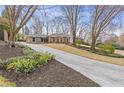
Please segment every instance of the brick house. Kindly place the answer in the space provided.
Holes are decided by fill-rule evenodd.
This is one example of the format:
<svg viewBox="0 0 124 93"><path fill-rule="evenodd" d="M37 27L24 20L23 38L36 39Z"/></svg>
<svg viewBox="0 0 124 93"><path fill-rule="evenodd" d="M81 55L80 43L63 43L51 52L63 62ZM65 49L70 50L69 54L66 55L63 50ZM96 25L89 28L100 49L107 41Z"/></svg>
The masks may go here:
<svg viewBox="0 0 124 93"><path fill-rule="evenodd" d="M26 35L25 37L25 41L28 43L69 43L70 41L70 36L65 34L54 34L50 35L46 36L48 35Z"/></svg>

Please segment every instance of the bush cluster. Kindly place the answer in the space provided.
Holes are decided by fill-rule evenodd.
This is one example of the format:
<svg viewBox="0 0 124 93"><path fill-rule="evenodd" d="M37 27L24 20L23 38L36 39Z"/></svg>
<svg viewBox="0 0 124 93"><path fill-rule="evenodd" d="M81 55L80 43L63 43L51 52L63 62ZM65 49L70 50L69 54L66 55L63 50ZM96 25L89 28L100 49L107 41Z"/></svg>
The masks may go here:
<svg viewBox="0 0 124 93"><path fill-rule="evenodd" d="M90 44L81 39L77 39L76 42L78 44L88 45Z"/></svg>
<svg viewBox="0 0 124 93"><path fill-rule="evenodd" d="M2 69L3 65L2 64L3 62L0 58L0 69Z"/></svg>
<svg viewBox="0 0 124 93"><path fill-rule="evenodd" d="M17 41L24 41L24 39L25 35L21 33L18 33L16 37Z"/></svg>
<svg viewBox="0 0 124 93"><path fill-rule="evenodd" d="M4 66L6 70L13 71L16 73L20 73L25 74L29 73L33 70L35 70L35 68L40 67L42 65L44 65L48 63L50 59L51 60L54 59L54 55L47 53L42 54L36 53L34 53L34 54L21 57L10 59L5 61L8 61L4 63L6 63Z"/></svg>
<svg viewBox="0 0 124 93"><path fill-rule="evenodd" d="M14 58L12 58L5 60L1 60L0 58L0 69L6 69L8 71L14 71L16 73L28 74L29 73L33 70L37 69L36 68L46 64L51 60L55 58L55 56L47 52L45 53L39 53L35 51L28 47L23 46L19 46L22 48L23 56Z"/></svg>
<svg viewBox="0 0 124 93"><path fill-rule="evenodd" d="M81 39L77 39L76 42L78 44L82 44L82 40Z"/></svg>
<svg viewBox="0 0 124 93"><path fill-rule="evenodd" d="M88 45L91 45L87 42L83 41L82 44L90 46Z"/></svg>
<svg viewBox="0 0 124 93"><path fill-rule="evenodd" d="M34 54L32 53L37 53L37 52L30 48L25 46L26 47L21 46L22 50L22 53L25 55Z"/></svg>
<svg viewBox="0 0 124 93"><path fill-rule="evenodd" d="M111 44L99 44L98 47L101 51L104 51L108 53L114 53L115 49Z"/></svg>
<svg viewBox="0 0 124 93"><path fill-rule="evenodd" d="M124 50L124 47L121 46L117 44L113 44L113 47L116 49L120 50Z"/></svg>
<svg viewBox="0 0 124 93"><path fill-rule="evenodd" d="M101 55L106 56L117 58L124 58L124 56L119 54L111 53L109 53L105 51L100 49L96 49L95 51L89 50L90 52Z"/></svg>

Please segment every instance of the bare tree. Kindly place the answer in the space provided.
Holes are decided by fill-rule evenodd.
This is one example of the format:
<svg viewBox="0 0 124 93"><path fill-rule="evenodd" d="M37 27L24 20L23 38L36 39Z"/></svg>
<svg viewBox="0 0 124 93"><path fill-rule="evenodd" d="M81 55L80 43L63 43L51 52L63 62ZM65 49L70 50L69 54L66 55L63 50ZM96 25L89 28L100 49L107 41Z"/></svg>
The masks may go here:
<svg viewBox="0 0 124 93"><path fill-rule="evenodd" d="M81 25L80 29L79 30L79 38L81 38L85 41L86 41L90 34L89 35L90 31L90 27L86 25Z"/></svg>
<svg viewBox="0 0 124 93"><path fill-rule="evenodd" d="M122 6L104 6L106 5L103 6L99 5L101 6L98 5L96 6L95 7L95 11L93 13L92 19L93 17L92 23L92 27L91 32L92 30L92 36L91 49L94 50L95 50L96 42L100 34L104 31L105 31L105 30L112 21L118 14L124 10L124 7Z"/></svg>
<svg viewBox="0 0 124 93"><path fill-rule="evenodd" d="M15 40L16 36L19 31L30 19L36 10L37 8L37 6L32 6L34 5L28 6L23 6L25 5L21 6L16 5L12 6L5 6L5 10L7 15L8 20L9 18L10 29L9 44L12 46L10 47L15 47ZM20 21L20 16L22 18Z"/></svg>
<svg viewBox="0 0 124 93"><path fill-rule="evenodd" d="M67 20L63 20L65 19L61 16L56 16L58 17L55 17L51 20L49 22L49 29L53 35L54 33L58 34L62 33L66 34L70 31L67 31L70 29L67 23Z"/></svg>
<svg viewBox="0 0 124 93"><path fill-rule="evenodd" d="M30 35L29 34L30 31L28 26L26 25L25 24L22 28L22 33L26 35Z"/></svg>
<svg viewBox="0 0 124 93"><path fill-rule="evenodd" d="M49 12L45 10L44 6L43 8L43 22L46 32L47 35L49 35Z"/></svg>
<svg viewBox="0 0 124 93"><path fill-rule="evenodd" d="M32 22L34 32L36 33L34 34L42 34L43 27L43 23L40 17L35 15L33 18L33 24Z"/></svg>
<svg viewBox="0 0 124 93"><path fill-rule="evenodd" d="M62 6L62 10L67 18L69 22L71 30L72 38L72 42L75 47L76 43L76 33L78 20L80 12L80 8L82 7L79 6L72 5L68 6Z"/></svg>

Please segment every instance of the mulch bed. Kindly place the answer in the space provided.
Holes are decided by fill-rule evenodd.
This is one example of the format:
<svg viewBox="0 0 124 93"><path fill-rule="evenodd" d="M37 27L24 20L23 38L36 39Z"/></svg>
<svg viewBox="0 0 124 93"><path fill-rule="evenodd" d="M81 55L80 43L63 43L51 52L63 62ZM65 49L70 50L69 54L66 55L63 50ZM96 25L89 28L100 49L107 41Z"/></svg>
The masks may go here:
<svg viewBox="0 0 124 93"><path fill-rule="evenodd" d="M26 76L27 75L18 75L12 72L0 71L0 74L5 77L9 79L11 81L16 83L18 87L98 87L99 85L93 81L89 79L85 76L74 70L70 68L55 60L52 61L48 63L48 64L37 69L31 73Z"/></svg>
<svg viewBox="0 0 124 93"><path fill-rule="evenodd" d="M9 46L5 44L4 45L0 45L0 57L1 59L5 59L13 57L15 57L23 55L22 50L19 46L16 45L16 48L9 48Z"/></svg>
<svg viewBox="0 0 124 93"><path fill-rule="evenodd" d="M36 70L31 73L27 75L18 75L13 72L7 72L4 70L0 70L0 75L4 76L5 77L11 81L16 83L18 87L98 87L99 85L93 81L89 79L83 75L76 71L55 60L53 60L46 65L36 69ZM16 48L10 48L6 45L0 45L0 57L1 59L5 59L13 57L15 57L23 55L22 50L18 45Z"/></svg>

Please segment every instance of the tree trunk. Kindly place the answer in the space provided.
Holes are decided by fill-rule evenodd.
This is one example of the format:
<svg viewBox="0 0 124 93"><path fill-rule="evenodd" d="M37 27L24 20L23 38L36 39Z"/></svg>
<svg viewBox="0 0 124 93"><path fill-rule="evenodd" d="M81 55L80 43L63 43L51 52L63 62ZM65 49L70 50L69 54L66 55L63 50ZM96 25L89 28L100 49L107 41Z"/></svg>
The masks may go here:
<svg viewBox="0 0 124 93"><path fill-rule="evenodd" d="M76 34L74 30L73 33L73 46L76 46Z"/></svg>
<svg viewBox="0 0 124 93"><path fill-rule="evenodd" d="M73 45L74 46L76 46L76 27L74 26L72 27L72 31L73 39L72 37Z"/></svg>
<svg viewBox="0 0 124 93"><path fill-rule="evenodd" d="M11 32L9 39L9 46L11 47L15 47L15 44L16 34L12 34Z"/></svg>
<svg viewBox="0 0 124 93"><path fill-rule="evenodd" d="M95 50L96 42L96 38L92 38L91 47L90 49L93 50Z"/></svg>

